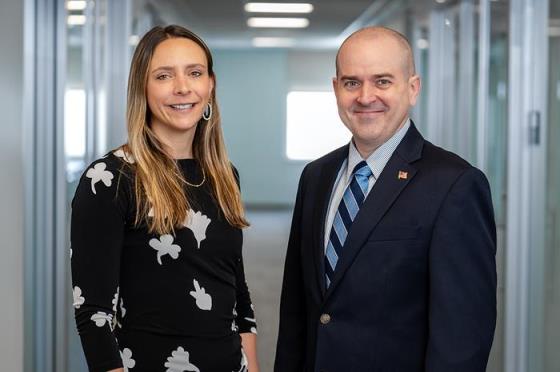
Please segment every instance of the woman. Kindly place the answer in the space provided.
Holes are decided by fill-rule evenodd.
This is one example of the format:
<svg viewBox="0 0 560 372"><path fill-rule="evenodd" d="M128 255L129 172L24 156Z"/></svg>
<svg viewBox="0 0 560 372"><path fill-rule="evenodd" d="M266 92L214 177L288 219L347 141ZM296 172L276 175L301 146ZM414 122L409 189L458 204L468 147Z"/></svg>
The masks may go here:
<svg viewBox="0 0 560 372"><path fill-rule="evenodd" d="M198 371L207 372L258 371L256 356L256 323L245 279L241 251L243 228L248 226L241 201L236 172L228 160L224 145L215 93L215 78L210 50L198 36L180 26L154 27L139 42L133 57L129 78L127 111L128 143L93 163L82 176L73 201L71 234L73 291L76 321L90 371L165 371L169 372Z"/></svg>

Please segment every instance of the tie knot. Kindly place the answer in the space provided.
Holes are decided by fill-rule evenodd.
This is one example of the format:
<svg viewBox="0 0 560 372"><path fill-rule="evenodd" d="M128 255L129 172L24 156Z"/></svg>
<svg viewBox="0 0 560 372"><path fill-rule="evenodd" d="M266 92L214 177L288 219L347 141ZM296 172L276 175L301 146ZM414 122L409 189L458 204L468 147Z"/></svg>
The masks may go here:
<svg viewBox="0 0 560 372"><path fill-rule="evenodd" d="M368 178L372 175L372 172L366 161L362 161L356 165L353 171L354 175L363 177Z"/></svg>

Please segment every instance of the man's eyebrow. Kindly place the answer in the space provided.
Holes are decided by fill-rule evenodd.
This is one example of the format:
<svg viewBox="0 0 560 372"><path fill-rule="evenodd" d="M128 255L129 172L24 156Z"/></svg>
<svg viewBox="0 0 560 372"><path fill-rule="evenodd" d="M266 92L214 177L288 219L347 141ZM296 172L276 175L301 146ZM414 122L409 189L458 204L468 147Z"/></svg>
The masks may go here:
<svg viewBox="0 0 560 372"><path fill-rule="evenodd" d="M388 73L381 73L372 75L373 80L374 79L385 78L392 78L396 77L392 74L387 72ZM340 80L360 80L360 78L356 76L352 75L342 75L340 78Z"/></svg>
<svg viewBox="0 0 560 372"><path fill-rule="evenodd" d="M360 80L357 76L349 75L342 75L340 78L340 80Z"/></svg>
<svg viewBox="0 0 560 372"><path fill-rule="evenodd" d="M376 74L372 76L376 79L383 78L394 78L394 75L390 73L379 73L381 74Z"/></svg>

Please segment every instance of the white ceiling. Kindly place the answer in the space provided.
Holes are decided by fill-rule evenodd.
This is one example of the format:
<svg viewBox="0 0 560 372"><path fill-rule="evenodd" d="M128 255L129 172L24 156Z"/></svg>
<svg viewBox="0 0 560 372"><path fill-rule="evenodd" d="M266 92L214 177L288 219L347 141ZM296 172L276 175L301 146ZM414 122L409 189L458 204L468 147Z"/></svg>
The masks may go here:
<svg viewBox="0 0 560 372"><path fill-rule="evenodd" d="M269 0L269 2L311 2L314 7L313 13L302 15L310 20L309 27L302 29L253 29L246 26L247 19L252 16L279 16L272 14L249 14L244 11L245 0L134 0L134 16L138 18L149 16L154 24L180 24L192 30L202 36L208 44L214 48L236 48L251 47L251 42L254 37L285 37L294 38L295 48L335 48L339 45L341 38L345 37L351 31L358 28L364 21L364 17L370 18L392 4L407 3L403 0ZM292 17L295 15L283 15Z"/></svg>

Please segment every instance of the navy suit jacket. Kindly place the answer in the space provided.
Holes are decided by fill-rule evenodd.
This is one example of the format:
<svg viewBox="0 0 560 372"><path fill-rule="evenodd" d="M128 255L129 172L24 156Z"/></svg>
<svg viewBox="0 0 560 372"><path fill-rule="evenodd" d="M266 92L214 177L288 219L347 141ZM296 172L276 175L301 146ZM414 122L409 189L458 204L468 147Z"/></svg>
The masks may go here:
<svg viewBox="0 0 560 372"><path fill-rule="evenodd" d="M280 324L274 372L359 372L363 371L400 372L485 372L494 333L496 317L496 303L495 226L489 186L484 174L456 155L426 142L412 124L367 197L350 229L330 287L325 290L324 242L325 222L329 200L337 174L348 153L347 145L307 165L301 175L293 217L285 265L280 312Z"/></svg>

